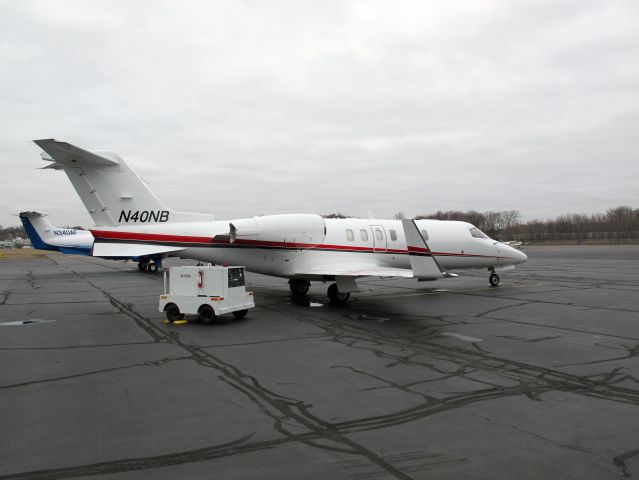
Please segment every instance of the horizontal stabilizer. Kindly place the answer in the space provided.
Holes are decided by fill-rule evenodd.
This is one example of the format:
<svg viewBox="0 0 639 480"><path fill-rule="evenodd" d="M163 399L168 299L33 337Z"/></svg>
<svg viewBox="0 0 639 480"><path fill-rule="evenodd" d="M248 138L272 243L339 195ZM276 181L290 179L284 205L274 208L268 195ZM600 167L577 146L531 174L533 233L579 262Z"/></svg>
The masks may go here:
<svg viewBox="0 0 639 480"><path fill-rule="evenodd" d="M185 249L181 247L166 246L140 243L100 243L97 239L93 246L93 256L100 257L120 257L131 258L143 256L150 256L178 252Z"/></svg>
<svg viewBox="0 0 639 480"><path fill-rule="evenodd" d="M19 217L31 218L44 217L49 215L49 213L45 213L36 211L23 211L18 214Z"/></svg>
<svg viewBox="0 0 639 480"><path fill-rule="evenodd" d="M47 153L42 155L43 160L53 161L57 164L61 164L65 166L82 166L89 165L95 167L110 167L119 165L118 156L111 152L99 152L101 153L91 152L65 142L60 142L53 139L42 139L33 141ZM60 168L56 166L51 168Z"/></svg>
<svg viewBox="0 0 639 480"><path fill-rule="evenodd" d="M414 221L415 220L405 219L402 222L411 266L414 276L422 280L432 280L440 278L452 276L444 271L436 260Z"/></svg>

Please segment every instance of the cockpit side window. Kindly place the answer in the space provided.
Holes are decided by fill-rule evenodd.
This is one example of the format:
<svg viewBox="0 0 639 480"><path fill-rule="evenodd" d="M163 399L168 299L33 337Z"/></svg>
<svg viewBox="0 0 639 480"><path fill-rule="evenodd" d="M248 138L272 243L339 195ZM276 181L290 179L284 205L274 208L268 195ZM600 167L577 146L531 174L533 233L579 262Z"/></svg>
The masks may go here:
<svg viewBox="0 0 639 480"><path fill-rule="evenodd" d="M476 238L485 239L489 238L488 236L475 227L474 227L470 229L470 234L471 232L472 237Z"/></svg>

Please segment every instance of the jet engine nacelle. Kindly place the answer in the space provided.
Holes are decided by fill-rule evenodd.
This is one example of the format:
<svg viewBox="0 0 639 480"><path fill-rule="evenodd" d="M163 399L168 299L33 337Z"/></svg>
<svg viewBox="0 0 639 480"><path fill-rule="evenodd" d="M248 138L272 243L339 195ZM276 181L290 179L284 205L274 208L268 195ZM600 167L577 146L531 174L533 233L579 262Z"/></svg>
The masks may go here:
<svg viewBox="0 0 639 480"><path fill-rule="evenodd" d="M319 245L324 241L326 230L324 220L321 216L312 214L284 214L280 215L271 215L235 220L229 224L230 228L229 237L230 243L241 242L251 243L256 242L272 242L292 244Z"/></svg>

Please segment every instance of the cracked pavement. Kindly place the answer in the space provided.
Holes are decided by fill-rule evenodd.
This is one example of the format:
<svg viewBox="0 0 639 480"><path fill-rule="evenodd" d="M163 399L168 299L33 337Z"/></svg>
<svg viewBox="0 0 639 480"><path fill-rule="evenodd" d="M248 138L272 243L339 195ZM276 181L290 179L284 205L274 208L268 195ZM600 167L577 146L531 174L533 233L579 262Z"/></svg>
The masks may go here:
<svg viewBox="0 0 639 480"><path fill-rule="evenodd" d="M129 478L350 478L362 480L389 478L630 478L639 472L639 246L525 246L530 262L502 275L501 287L489 288L486 272L463 272L463 277L430 283L396 279L364 279L348 304L334 307L325 297L326 285L313 284L305 301L292 299L285 280L251 274L246 276L257 303L246 319L215 325L164 325L156 303L162 287L161 275L139 273L135 264L53 254L45 258L0 261L0 323L39 319L48 323L0 326L0 479Z"/></svg>

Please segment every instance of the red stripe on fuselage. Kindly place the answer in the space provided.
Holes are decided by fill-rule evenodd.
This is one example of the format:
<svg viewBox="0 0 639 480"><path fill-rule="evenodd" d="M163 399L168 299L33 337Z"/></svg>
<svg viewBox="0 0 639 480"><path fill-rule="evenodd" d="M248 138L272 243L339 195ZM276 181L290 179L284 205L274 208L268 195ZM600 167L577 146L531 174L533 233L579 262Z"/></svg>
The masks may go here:
<svg viewBox="0 0 639 480"><path fill-rule="evenodd" d="M168 234L142 233L119 231L111 231L91 230L91 232L95 238L126 240L145 241L175 242L188 243L213 243L213 237L207 237L185 236Z"/></svg>
<svg viewBox="0 0 639 480"><path fill-rule="evenodd" d="M238 239L232 244L227 240L216 240L212 237L190 236L179 235L114 231L90 230L96 240L103 239L143 242L147 241L172 243L183 243L222 245L231 245L278 248L320 250L334 250L350 252L394 253L398 254L419 253L430 253L437 256L453 256L487 258L498 258L494 256L458 253L438 252L430 252L427 248L408 246L407 250L387 249L350 245L313 244L242 239Z"/></svg>

